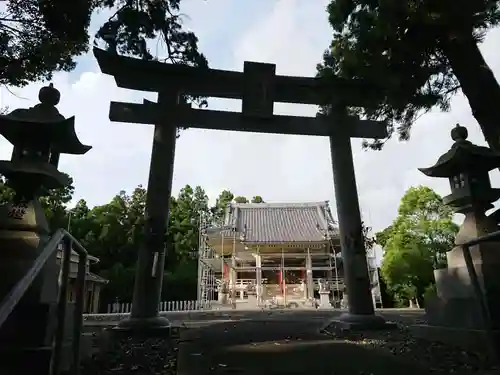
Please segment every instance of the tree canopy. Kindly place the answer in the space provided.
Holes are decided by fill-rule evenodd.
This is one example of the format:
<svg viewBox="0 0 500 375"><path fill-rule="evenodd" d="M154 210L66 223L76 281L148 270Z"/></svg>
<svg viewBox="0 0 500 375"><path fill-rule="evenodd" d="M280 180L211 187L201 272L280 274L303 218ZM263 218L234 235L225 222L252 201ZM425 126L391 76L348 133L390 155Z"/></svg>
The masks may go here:
<svg viewBox="0 0 500 375"><path fill-rule="evenodd" d="M246 204L244 203L249 203L247 198L242 196L238 196L234 198L234 202L239 203Z"/></svg>
<svg viewBox="0 0 500 375"><path fill-rule="evenodd" d="M451 208L443 204L442 198L430 188L423 186L409 188L401 200L397 217L391 225L380 232L376 234L376 242L384 248L384 254L381 269L381 273L387 286L401 300L416 300L421 299L426 288L434 282L433 270L447 265L445 253L453 248L455 236L458 231L458 226L452 221L453 213Z"/></svg>
<svg viewBox="0 0 500 375"><path fill-rule="evenodd" d="M20 87L37 80L49 80L55 71L69 71L75 68L75 58L89 50L89 27L92 14L99 10L108 10L113 14L97 31L94 39L106 42L108 50L118 53L132 55L146 60L157 59L168 62L207 67L207 60L199 51L195 34L183 29L180 8L180 0L54 0L7 0L5 10L0 11L0 84ZM155 39L164 43L166 56L154 56L148 47L148 41Z"/></svg>
<svg viewBox="0 0 500 375"><path fill-rule="evenodd" d="M251 199L251 203L265 203L262 197L260 196L255 196Z"/></svg>
<svg viewBox="0 0 500 375"><path fill-rule="evenodd" d="M100 262L92 266L92 271L109 280L101 292L101 307L104 308L117 299L126 302L131 301L137 258L137 251L143 237L146 197L146 189L140 185L130 193L122 191L105 204L90 208L82 198L71 207L67 207L71 200L74 189L71 184L63 189L52 190L49 195L40 199L51 229L66 228L80 241L90 254L99 258ZM230 201L234 201L234 194L227 190L221 192L214 207L210 207L208 196L202 187L186 185L177 196L171 198L171 206L168 227L165 237L168 251L164 272L164 286L162 293L162 300L189 300L197 298L197 269L200 214L211 220L213 215L219 215ZM13 191L0 179L0 204L12 201Z"/></svg>
<svg viewBox="0 0 500 375"><path fill-rule="evenodd" d="M402 140L408 139L411 127L420 114L427 112L436 107L442 110L449 110L451 97L460 90L464 93L489 145L500 150L500 133L498 105L500 101L500 87L477 45L484 40L486 32L500 22L500 0L444 0L440 1L426 0L388 0L380 1L358 0L332 0L328 6L329 21L333 29L333 40L330 47L324 54L323 62L318 65L318 75L325 77L339 77L362 80L376 89L357 93L363 101L363 109L356 109L355 113L374 119L386 120L390 127L390 135L396 132ZM380 140L370 145L379 149L384 143Z"/></svg>

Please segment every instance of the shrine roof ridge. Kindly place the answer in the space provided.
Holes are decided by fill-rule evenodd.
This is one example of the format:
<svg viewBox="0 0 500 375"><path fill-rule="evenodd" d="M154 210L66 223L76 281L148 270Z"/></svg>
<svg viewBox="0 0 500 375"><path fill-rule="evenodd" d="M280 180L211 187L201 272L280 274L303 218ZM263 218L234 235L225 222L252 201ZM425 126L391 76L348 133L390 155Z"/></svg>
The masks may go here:
<svg viewBox="0 0 500 375"><path fill-rule="evenodd" d="M338 237L338 229L329 209L328 200L318 202L292 203L229 203L226 212L225 223L233 229L220 232L227 236L235 232L240 234L242 243L266 244L289 243L327 243L330 238Z"/></svg>
<svg viewBox="0 0 500 375"><path fill-rule="evenodd" d="M295 208L324 206L328 206L329 201L320 201L316 202L275 202L269 203L265 202L261 203L239 203L233 202L229 203L232 207L241 208Z"/></svg>

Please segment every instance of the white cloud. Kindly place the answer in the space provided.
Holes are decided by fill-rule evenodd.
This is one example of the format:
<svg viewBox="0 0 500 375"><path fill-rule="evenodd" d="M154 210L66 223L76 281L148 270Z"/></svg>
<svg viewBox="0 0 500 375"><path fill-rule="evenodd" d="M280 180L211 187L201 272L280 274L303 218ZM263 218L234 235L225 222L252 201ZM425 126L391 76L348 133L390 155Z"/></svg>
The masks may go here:
<svg viewBox="0 0 500 375"><path fill-rule="evenodd" d="M307 201L330 200L335 210L328 139L323 138L193 130L189 130L182 133L177 146L174 176L174 192L186 184L203 186L212 199L223 189L231 189L235 194L247 196L262 195L266 201ZM108 114L110 101L141 101L144 96L155 100L155 95L118 89L110 77L88 71L75 78L66 73L55 74L54 84L62 93L60 111L67 116L76 115L76 130L83 143L94 146L86 156L63 156L60 169L71 174L75 180L77 199L84 198L92 205L104 203L122 189L130 191L138 184L147 185L153 126L134 124L109 123ZM215 46L218 39L225 42L217 48L206 52L208 57L215 56L231 69L242 70L244 60L276 63L278 74L311 76L315 74L315 66L330 41L331 34L324 11L327 1L277 0L271 12L262 14L242 33L224 27L224 17L214 18L208 17L211 1L206 6L189 8L189 21L201 38L206 37L202 44ZM471 141L484 144L483 138L464 97L454 99L452 112L444 114L435 112L422 117L415 126L411 141L404 143L393 140L381 152L361 151L360 141L353 141L355 165L361 205L366 221L378 231L390 223L396 215L399 200L408 187L420 184L430 185L443 195L449 192L447 182L428 178L416 169L430 165L451 146L449 130L458 122L468 127ZM14 91L27 100L14 97L4 89L0 90L0 106L7 105L13 108L35 105L39 84ZM500 74L500 54L494 49L500 38L500 31L491 32L483 48L487 60L495 73ZM275 112L302 115L314 115L315 107L279 104ZM239 102L221 100L211 100L211 108L238 110ZM10 158L10 148L3 139L0 143L0 158ZM225 16L245 18L246 13L242 12ZM215 24L217 32L209 32ZM500 179L495 175L496 184Z"/></svg>
<svg viewBox="0 0 500 375"><path fill-rule="evenodd" d="M444 180L430 179L416 169L432 165L451 145L450 130L457 122L469 128L469 139L480 144L485 144L478 125L471 114L468 104L464 97L458 95L453 102L453 110L449 113L434 112L422 117L415 125L411 140L407 142L400 142L394 139L381 152L361 151L360 140L353 140L355 167L361 207L365 220L377 230L389 225L396 215L400 198L409 187L421 184L428 185L444 195L449 193L448 182ZM244 60L276 63L279 74L312 76L315 72L315 66L330 41L331 35L324 10L317 3L283 0L275 2L274 12L264 19L256 21L254 27L235 43L234 53L235 59L234 69L241 69ZM265 174L264 180L278 182L272 191L266 187L265 196L284 200L328 199L334 202L328 140L309 137L282 137L283 141L276 143L275 147L280 149L283 162L279 175ZM500 74L500 55L496 46L500 37L500 30L493 30L482 47L485 58L495 73ZM313 115L315 108L304 108L296 105L280 104L274 112L304 115ZM500 182L498 172L492 172L494 181ZM324 7L329 2L323 0Z"/></svg>
<svg viewBox="0 0 500 375"><path fill-rule="evenodd" d="M61 113L68 117L74 115L76 120L76 130L81 142L94 147L84 156L65 155L61 157L60 170L67 172L74 178L76 189L75 199L84 198L91 204L103 203L122 189L133 189L137 184L146 182L152 132L151 127L132 124L109 123L108 119L109 103L112 100L130 101L134 99L133 93L117 88L111 78L98 73L87 72L82 74L74 84L69 83L69 73L57 73L53 81L53 85L61 91L61 101L58 107ZM24 100L9 94L4 88L1 92L0 106L7 105L11 108L28 107L36 104L37 93L40 85L32 85L26 88L13 90ZM1 140L1 158L10 157L11 148L6 141Z"/></svg>

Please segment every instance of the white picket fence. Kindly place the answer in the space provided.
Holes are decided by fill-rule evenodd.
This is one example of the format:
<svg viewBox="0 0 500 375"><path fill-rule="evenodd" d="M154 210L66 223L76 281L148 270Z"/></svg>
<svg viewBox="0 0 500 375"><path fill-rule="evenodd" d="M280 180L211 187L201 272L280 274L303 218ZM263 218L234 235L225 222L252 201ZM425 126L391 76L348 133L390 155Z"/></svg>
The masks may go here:
<svg viewBox="0 0 500 375"><path fill-rule="evenodd" d="M206 302L194 300L188 301L165 301L160 303L159 310L160 312L173 311L177 312L182 311L186 311L205 310L211 308L211 302ZM107 313L130 313L132 308L132 303L122 303L116 302L112 304L108 304Z"/></svg>

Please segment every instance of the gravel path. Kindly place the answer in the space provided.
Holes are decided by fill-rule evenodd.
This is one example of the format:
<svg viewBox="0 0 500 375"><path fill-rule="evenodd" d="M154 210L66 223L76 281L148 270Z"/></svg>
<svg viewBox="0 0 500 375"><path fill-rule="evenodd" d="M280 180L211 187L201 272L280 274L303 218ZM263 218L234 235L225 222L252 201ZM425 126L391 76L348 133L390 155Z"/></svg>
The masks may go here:
<svg viewBox="0 0 500 375"><path fill-rule="evenodd" d="M90 358L83 361L81 368L81 375L173 375L177 373L177 366L179 335L179 330L174 328L171 339L159 338L123 338L119 340L114 340Z"/></svg>
<svg viewBox="0 0 500 375"><path fill-rule="evenodd" d="M500 373L499 368L490 365L483 353L468 352L452 346L413 339L406 328L408 324L423 323L422 314L392 314L382 314L389 320L398 322L398 329L356 333L337 332L332 330L321 333L325 321L317 320L259 320L216 324L196 329L186 330L181 337L178 370L178 375L230 374L321 374L358 374L372 375L404 372L406 375L419 374L472 374L489 375Z"/></svg>
<svg viewBox="0 0 500 375"><path fill-rule="evenodd" d="M325 321L321 319L304 319L303 315L296 318L225 321L212 322L177 332L173 340L150 339L144 340L124 339L99 352L92 360L85 363L81 375L109 375L114 374L155 375L254 374L270 375L283 374L379 375L398 372L406 375L445 374L471 374L490 375L500 373L499 368L493 369L482 354L469 352L441 344L413 339L405 327L409 324L422 322L422 315L413 313L405 314L383 314L388 320L397 321L399 329L358 333L341 332L330 329L323 331Z"/></svg>
<svg viewBox="0 0 500 375"><path fill-rule="evenodd" d="M185 331L181 337L178 368L178 375L233 374L249 375L254 374L276 375L281 374L340 374L344 375L361 374L385 375L389 373L404 373L408 375L425 374L425 368L417 362L402 359L380 350L371 349L342 340L338 340L319 333L320 324L308 321L248 321L242 322L216 324L209 326Z"/></svg>
<svg viewBox="0 0 500 375"><path fill-rule="evenodd" d="M422 340L417 340L412 337L405 324L398 324L398 329L394 329L389 331L368 331L356 333L339 332L332 327L327 328L325 333L335 340L342 340L346 343L392 355L409 362L417 362L426 369L428 373L435 374L479 374L483 375L496 374L500 373L499 368L490 364L485 352L476 352L466 351L460 348L435 342L431 342Z"/></svg>

